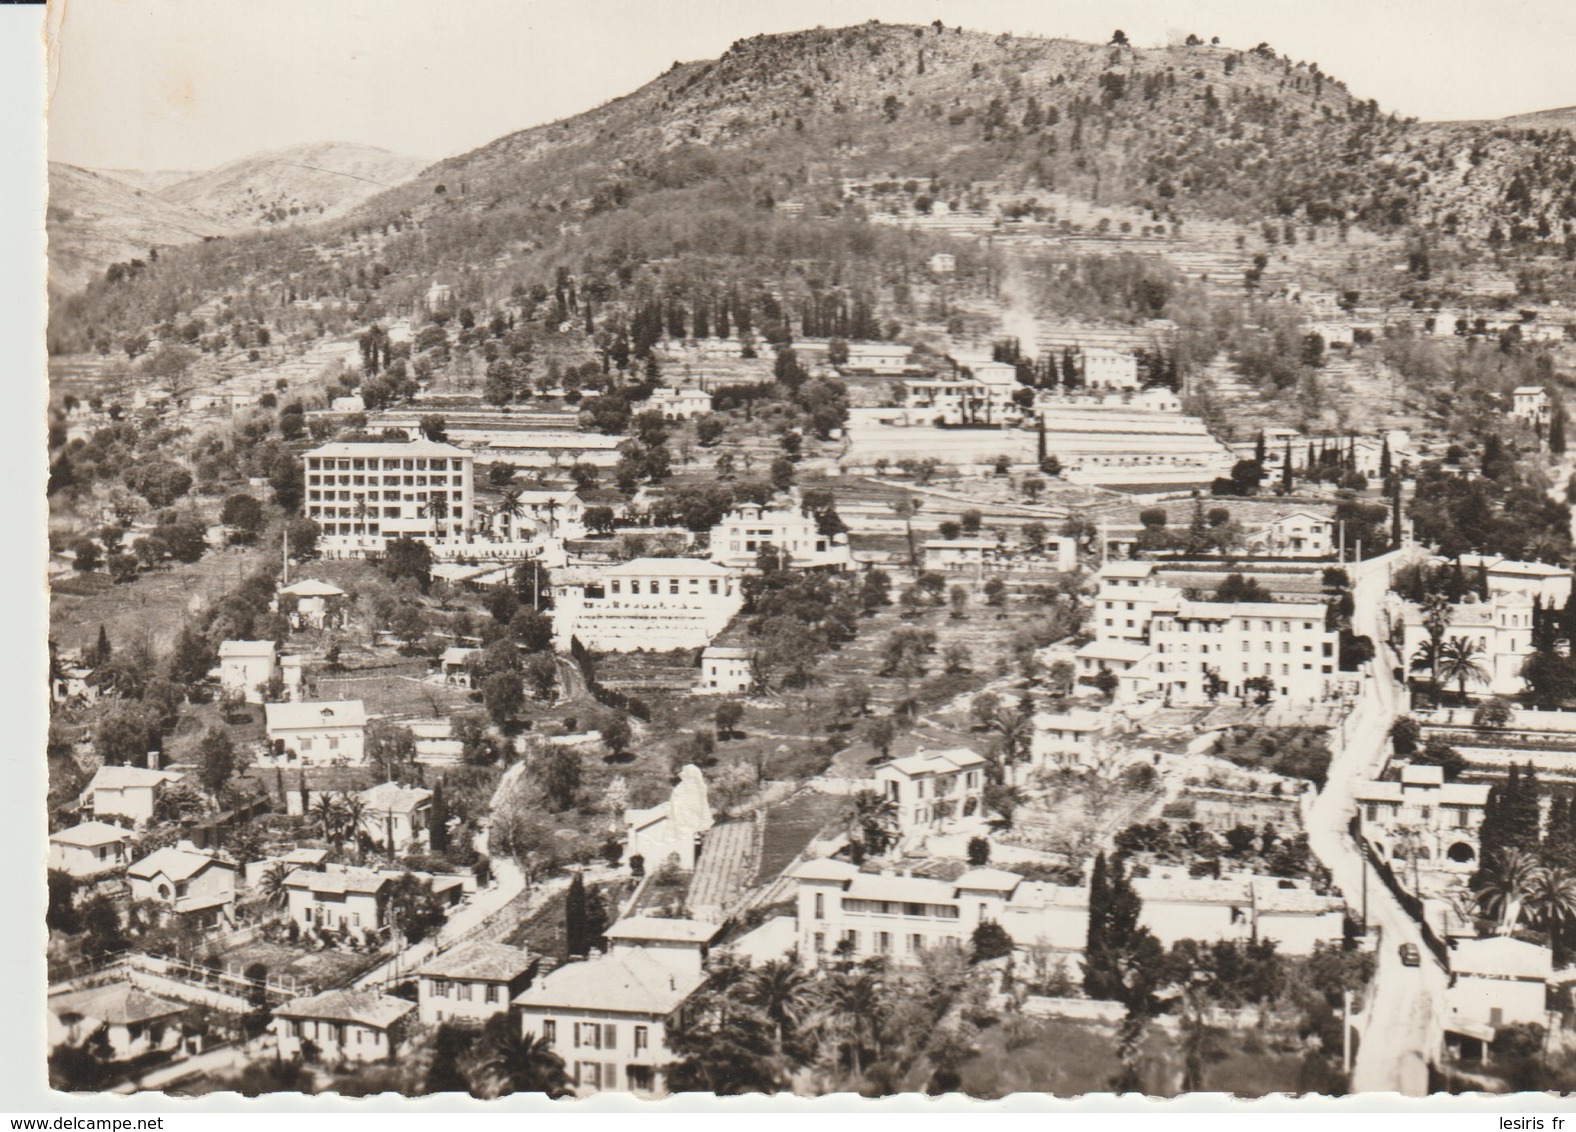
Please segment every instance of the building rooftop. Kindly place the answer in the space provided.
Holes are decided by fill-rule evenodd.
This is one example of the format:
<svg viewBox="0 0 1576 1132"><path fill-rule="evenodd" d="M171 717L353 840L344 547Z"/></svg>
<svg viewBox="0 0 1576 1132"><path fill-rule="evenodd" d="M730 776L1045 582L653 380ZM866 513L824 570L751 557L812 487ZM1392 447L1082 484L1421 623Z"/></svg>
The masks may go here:
<svg viewBox="0 0 1576 1132"><path fill-rule="evenodd" d="M617 577L632 575L643 577L654 574L669 576L729 577L732 573L729 569L705 559L689 558L664 558L647 557L634 559L618 565L607 567L600 572L604 577Z"/></svg>
<svg viewBox="0 0 1576 1132"><path fill-rule="evenodd" d="M386 782L361 792L357 796L369 813L383 814L413 812L431 800L432 791L424 788L406 786L392 782Z"/></svg>
<svg viewBox="0 0 1576 1132"><path fill-rule="evenodd" d="M273 1010L276 1017L316 1019L354 1023L382 1030L387 1029L416 1008L417 1003L368 990L341 990L328 991L312 996L290 1000Z"/></svg>
<svg viewBox="0 0 1576 1132"><path fill-rule="evenodd" d="M1306 887L1301 887L1275 877L1255 877L1251 880L1254 908L1261 913L1322 913L1344 908L1344 901L1338 897L1321 895Z"/></svg>
<svg viewBox="0 0 1576 1132"><path fill-rule="evenodd" d="M190 879L210 865L216 865L233 870L234 866L208 855L172 847L164 847L130 865L127 870L127 876L140 879L149 879L161 873L175 881Z"/></svg>
<svg viewBox="0 0 1576 1132"><path fill-rule="evenodd" d="M636 915L622 919L606 931L605 936L609 941L635 941L708 943L718 935L720 925L694 920Z"/></svg>
<svg viewBox="0 0 1576 1132"><path fill-rule="evenodd" d="M972 869L959 876L953 883L956 888L998 892L1011 892L1024 880L1020 875L999 869L981 867Z"/></svg>
<svg viewBox="0 0 1576 1132"><path fill-rule="evenodd" d="M288 594L300 597L316 597L343 596L345 591L331 583L313 579L302 579L280 589L280 594Z"/></svg>
<svg viewBox="0 0 1576 1132"><path fill-rule="evenodd" d="M151 995L124 981L50 996L47 1008L58 1018L74 1015L113 1025L127 1025L147 1022L178 1015L186 1009L185 1005Z"/></svg>
<svg viewBox="0 0 1576 1132"><path fill-rule="evenodd" d="M138 787L152 787L181 778L178 773L132 766L102 766L96 772L87 789L91 791L102 789L122 789Z"/></svg>
<svg viewBox="0 0 1576 1132"><path fill-rule="evenodd" d="M964 748L942 751L923 751L901 758L893 760L885 765L909 776L925 774L946 774L983 765L986 761L980 754Z"/></svg>
<svg viewBox="0 0 1576 1132"><path fill-rule="evenodd" d="M586 961L570 963L556 969L514 998L514 1003L525 1008L562 1008L620 1014L669 1015L686 1001L709 977L705 971L684 971L644 951L626 951Z"/></svg>
<svg viewBox="0 0 1576 1132"><path fill-rule="evenodd" d="M1034 715L1033 722L1038 730L1061 730L1090 732L1100 730L1104 721L1100 713L1083 709L1073 709L1068 711L1059 713L1039 712Z"/></svg>
<svg viewBox="0 0 1576 1132"><path fill-rule="evenodd" d="M1136 662L1149 655L1152 651L1149 646L1137 642L1111 639L1091 641L1080 648L1076 655L1081 658L1090 658L1098 660L1111 660L1127 662Z"/></svg>
<svg viewBox="0 0 1576 1132"><path fill-rule="evenodd" d="M337 701L271 703L265 705L266 725L269 731L306 729L327 726L360 727L365 726L367 719L363 702L359 700Z"/></svg>
<svg viewBox="0 0 1576 1132"><path fill-rule="evenodd" d="M1381 780L1361 784L1354 793L1355 801L1399 804L1405 800L1407 786L1414 791L1430 790L1428 798L1433 804L1478 807L1486 806L1490 784L1466 783L1459 782L1436 784L1426 780L1416 780L1410 783Z"/></svg>
<svg viewBox="0 0 1576 1132"><path fill-rule="evenodd" d="M469 452L450 444L421 439L412 441L390 442L367 441L361 442L332 442L303 453L304 457L361 457L378 456L390 458L442 457L454 458L471 456Z"/></svg>
<svg viewBox="0 0 1576 1132"><path fill-rule="evenodd" d="M952 883L931 878L905 876L894 873L869 873L861 872L853 877L846 890L848 896L852 898L920 903L945 903L955 898Z"/></svg>
<svg viewBox="0 0 1576 1132"><path fill-rule="evenodd" d="M847 861L830 858L817 858L804 861L787 875L802 881L826 881L845 882L860 874L860 868Z"/></svg>
<svg viewBox="0 0 1576 1132"><path fill-rule="evenodd" d="M1450 966L1452 974L1504 979L1546 981L1553 972L1552 952L1549 948L1507 937L1495 937L1483 939L1458 941L1450 954Z"/></svg>
<svg viewBox="0 0 1576 1132"><path fill-rule="evenodd" d="M460 945L429 959L418 971L418 975L438 977L499 982L509 982L526 973L536 961L527 950L498 943L471 941Z"/></svg>
<svg viewBox="0 0 1576 1132"><path fill-rule="evenodd" d="M1152 562L1137 560L1119 560L1105 563L1098 572L1099 576L1113 578L1147 578L1154 572L1155 566Z"/></svg>
<svg viewBox="0 0 1576 1132"><path fill-rule="evenodd" d="M120 842L128 841L132 835L130 831L122 827L99 821L88 821L50 835L49 842L65 845L85 847L93 847Z"/></svg>
<svg viewBox="0 0 1576 1132"><path fill-rule="evenodd" d="M1145 903L1152 901L1191 903L1249 902L1251 895L1249 882L1244 878L1227 878L1215 879L1184 877L1144 877L1131 880L1134 890Z"/></svg>
<svg viewBox="0 0 1576 1132"><path fill-rule="evenodd" d="M719 660L730 659L751 659L752 651L745 648L734 646L723 646L713 645L704 649L702 653L702 660L715 659Z"/></svg>
<svg viewBox="0 0 1576 1132"><path fill-rule="evenodd" d="M218 650L219 658L234 657L272 657L276 651L276 644L272 641L227 640L221 643Z"/></svg>

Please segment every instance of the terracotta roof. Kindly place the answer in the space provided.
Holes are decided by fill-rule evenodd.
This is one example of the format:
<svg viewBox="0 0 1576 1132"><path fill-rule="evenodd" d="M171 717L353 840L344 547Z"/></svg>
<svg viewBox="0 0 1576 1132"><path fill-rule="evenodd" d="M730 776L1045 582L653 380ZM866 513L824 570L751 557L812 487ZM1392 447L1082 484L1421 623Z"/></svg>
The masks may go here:
<svg viewBox="0 0 1576 1132"><path fill-rule="evenodd" d="M414 812L431 799L432 791L424 788L403 786L393 782L386 782L361 792L357 796L369 812L380 814Z"/></svg>
<svg viewBox="0 0 1576 1132"><path fill-rule="evenodd" d="M418 971L418 975L500 982L508 982L526 973L535 961L527 950L502 944L471 940L429 959Z"/></svg>
<svg viewBox="0 0 1576 1132"><path fill-rule="evenodd" d="M679 969L644 951L630 951L561 966L514 998L514 1003L525 1008L553 1007L613 1013L664 1016L675 1010L706 982L706 972Z"/></svg>
<svg viewBox="0 0 1576 1132"><path fill-rule="evenodd" d="M212 864L233 870L234 866L207 855L170 847L165 847L134 863L127 870L127 876L140 879L149 879L161 873L175 881L186 880L196 875Z"/></svg>
<svg viewBox="0 0 1576 1132"><path fill-rule="evenodd" d="M53 843L75 846L92 847L130 840L131 832L122 827L100 821L88 821L50 835L49 840Z"/></svg>
<svg viewBox="0 0 1576 1132"><path fill-rule="evenodd" d="M272 703L265 705L266 725L269 731L284 729L300 729L332 726L361 727L367 722L363 700L337 701Z"/></svg>
<svg viewBox="0 0 1576 1132"><path fill-rule="evenodd" d="M417 1007L414 1002L366 990L332 990L313 996L294 999L276 1008L273 1014L277 1017L316 1019L356 1023L378 1029L387 1029Z"/></svg>
<svg viewBox="0 0 1576 1132"><path fill-rule="evenodd" d="M182 1013L187 1007L147 993L125 981L51 996L48 1003L49 1011L56 1016L78 1015L108 1024L126 1025L166 1018Z"/></svg>
<svg viewBox="0 0 1576 1132"><path fill-rule="evenodd" d="M608 940L635 940L709 943L719 933L720 925L694 920L645 916L633 916L622 919L605 933Z"/></svg>

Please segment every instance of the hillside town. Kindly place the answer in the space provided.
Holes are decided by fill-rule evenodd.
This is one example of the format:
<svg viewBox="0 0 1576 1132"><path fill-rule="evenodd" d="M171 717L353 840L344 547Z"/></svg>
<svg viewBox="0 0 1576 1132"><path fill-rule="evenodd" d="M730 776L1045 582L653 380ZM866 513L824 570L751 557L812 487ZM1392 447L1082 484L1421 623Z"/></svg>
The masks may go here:
<svg viewBox="0 0 1576 1132"><path fill-rule="evenodd" d="M1576 1087L1576 609L1565 402L1576 367L1576 314L1557 297L1519 293L1512 273L1439 252L1433 288L1394 282L1401 241L1332 218L1251 224L1086 199L1028 182L827 161L756 209L786 249L815 248L856 224L902 267L784 251L800 274L712 280L685 253L551 254L551 272L416 271L382 291L367 264L401 263L396 225L353 218L309 247L334 273L285 263L236 289L186 292L124 340L55 353L50 397L49 1079L63 1091L506 1095L857 1094L1506 1092ZM172 271L170 251L117 275Z"/></svg>

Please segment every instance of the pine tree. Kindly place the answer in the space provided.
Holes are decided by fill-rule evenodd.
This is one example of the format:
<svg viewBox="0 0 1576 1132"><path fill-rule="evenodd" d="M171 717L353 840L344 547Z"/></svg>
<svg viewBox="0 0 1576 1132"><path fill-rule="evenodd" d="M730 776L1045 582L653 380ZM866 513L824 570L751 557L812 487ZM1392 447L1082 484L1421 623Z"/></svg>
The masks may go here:
<svg viewBox="0 0 1576 1132"><path fill-rule="evenodd" d="M588 952L588 937L587 898L582 876L578 871L574 876L567 894L565 906L565 933L567 954L571 956L585 956Z"/></svg>

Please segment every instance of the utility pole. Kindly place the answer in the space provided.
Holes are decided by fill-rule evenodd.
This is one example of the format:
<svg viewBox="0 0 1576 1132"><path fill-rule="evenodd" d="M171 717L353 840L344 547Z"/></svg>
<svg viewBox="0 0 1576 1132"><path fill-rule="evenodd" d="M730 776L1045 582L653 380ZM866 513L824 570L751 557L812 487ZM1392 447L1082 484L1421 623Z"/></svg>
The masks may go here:
<svg viewBox="0 0 1576 1132"><path fill-rule="evenodd" d="M1344 989L1343 996L1342 1019L1343 1023L1342 1044L1342 1059L1343 1073L1350 1075L1351 1067L1351 1029L1350 1020L1352 995L1350 989Z"/></svg>

